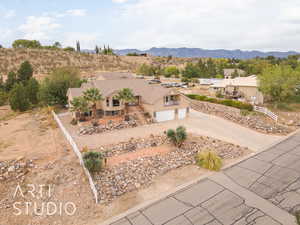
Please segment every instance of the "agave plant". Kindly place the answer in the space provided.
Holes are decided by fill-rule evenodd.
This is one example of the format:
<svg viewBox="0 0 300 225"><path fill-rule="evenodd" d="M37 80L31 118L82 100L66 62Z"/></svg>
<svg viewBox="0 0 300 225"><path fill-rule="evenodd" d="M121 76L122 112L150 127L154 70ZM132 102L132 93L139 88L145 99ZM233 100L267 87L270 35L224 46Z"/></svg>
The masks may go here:
<svg viewBox="0 0 300 225"><path fill-rule="evenodd" d="M216 171L220 171L220 170L222 166L222 160L216 153L209 151L207 152L201 152L197 154L196 159L196 163L201 167L209 170Z"/></svg>

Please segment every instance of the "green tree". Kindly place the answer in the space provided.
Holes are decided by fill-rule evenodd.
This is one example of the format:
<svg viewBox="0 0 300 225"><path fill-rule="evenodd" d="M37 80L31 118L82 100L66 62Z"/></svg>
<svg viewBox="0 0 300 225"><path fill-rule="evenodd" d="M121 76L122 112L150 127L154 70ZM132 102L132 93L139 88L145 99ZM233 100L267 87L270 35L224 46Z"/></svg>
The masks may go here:
<svg viewBox="0 0 300 225"><path fill-rule="evenodd" d="M182 73L184 77L189 78L196 78L201 76L201 72L198 66L192 63L187 63L186 67L185 68Z"/></svg>
<svg viewBox="0 0 300 225"><path fill-rule="evenodd" d="M180 147L182 146L183 142L187 139L187 135L185 127L181 126L178 126L176 130L170 129L167 131L167 137L172 141L175 146Z"/></svg>
<svg viewBox="0 0 300 225"><path fill-rule="evenodd" d="M125 114L127 118L128 108L129 103L132 103L136 101L136 100L135 96L132 90L128 88L125 88L121 89L118 93L117 97L116 97L117 99L125 104Z"/></svg>
<svg viewBox="0 0 300 225"><path fill-rule="evenodd" d="M74 52L75 50L75 48L68 46L70 47L63 48L64 51Z"/></svg>
<svg viewBox="0 0 300 225"><path fill-rule="evenodd" d="M234 71L231 76L231 78L234 78L239 77L239 73L238 73L237 69L234 69Z"/></svg>
<svg viewBox="0 0 300 225"><path fill-rule="evenodd" d="M214 153L210 151L206 152L200 152L196 157L196 163L201 167L210 170L214 171L218 171L221 169L222 165L222 161L220 157Z"/></svg>
<svg viewBox="0 0 300 225"><path fill-rule="evenodd" d="M0 106L2 106L6 104L8 99L8 95L7 92L3 91L5 90L0 90Z"/></svg>
<svg viewBox="0 0 300 225"><path fill-rule="evenodd" d="M14 49L15 48L40 48L42 47L39 41L35 40L30 40L22 39L18 39L20 40L15 40L12 45Z"/></svg>
<svg viewBox="0 0 300 225"><path fill-rule="evenodd" d="M16 73L15 73L11 71L11 72L8 73L7 79L5 83L5 89L7 92L10 91L17 82L17 77Z"/></svg>
<svg viewBox="0 0 300 225"><path fill-rule="evenodd" d="M78 69L67 67L63 67L65 68L60 68L56 69L51 73L49 77L45 78L41 84L39 92L39 98L44 105L59 105L64 106L67 104L68 100L67 96L67 92L69 88L75 88L80 87L81 83L81 82Z"/></svg>
<svg viewBox="0 0 300 225"><path fill-rule="evenodd" d="M100 53L99 47L96 45L95 49L95 53L98 54Z"/></svg>
<svg viewBox="0 0 300 225"><path fill-rule="evenodd" d="M30 106L30 103L26 95L26 90L22 83L17 83L10 92L9 97L9 103L11 107L12 110L16 111L20 111L22 112L28 110Z"/></svg>
<svg viewBox="0 0 300 225"><path fill-rule="evenodd" d="M264 69L262 73L259 77L259 90L272 101L276 103L285 101L290 97L296 94L296 89L300 82L300 67L294 70L289 66L279 65L281 66L271 66Z"/></svg>
<svg viewBox="0 0 300 225"><path fill-rule="evenodd" d="M88 103L86 99L82 96L79 97L75 97L70 103L71 104L70 109L71 111L76 113L76 120L78 119L77 116L77 112L79 116L79 120L84 120L83 116L85 115L83 114L89 111Z"/></svg>
<svg viewBox="0 0 300 225"><path fill-rule="evenodd" d="M53 45L53 47L57 48L61 48L62 46L60 42L55 42Z"/></svg>
<svg viewBox="0 0 300 225"><path fill-rule="evenodd" d="M78 40L76 43L76 51L79 52L81 51L80 44L80 42Z"/></svg>
<svg viewBox="0 0 300 225"><path fill-rule="evenodd" d="M17 80L21 82L25 82L31 79L33 75L33 69L31 65L28 61L26 61L22 63L18 71L17 72Z"/></svg>
<svg viewBox="0 0 300 225"><path fill-rule="evenodd" d="M97 88L88 88L83 94L84 99L90 104L91 104L92 110L93 119L96 119L97 109L97 102L103 100L102 95L99 89Z"/></svg>
<svg viewBox="0 0 300 225"><path fill-rule="evenodd" d="M172 75L177 76L178 76L180 72L179 73L179 69L175 66L169 66L165 68L163 72L164 76L167 77L171 77Z"/></svg>
<svg viewBox="0 0 300 225"><path fill-rule="evenodd" d="M26 84L25 88L26 90L26 94L30 103L34 105L38 103L38 99L39 85L38 81L34 78L31 78Z"/></svg>

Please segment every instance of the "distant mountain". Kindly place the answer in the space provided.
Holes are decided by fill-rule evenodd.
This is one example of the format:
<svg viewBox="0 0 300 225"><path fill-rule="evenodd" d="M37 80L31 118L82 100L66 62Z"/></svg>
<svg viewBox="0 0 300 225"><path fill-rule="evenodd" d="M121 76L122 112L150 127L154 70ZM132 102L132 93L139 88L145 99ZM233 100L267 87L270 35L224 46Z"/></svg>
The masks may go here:
<svg viewBox="0 0 300 225"><path fill-rule="evenodd" d="M273 56L277 57L284 58L290 55L300 54L300 53L294 51L282 52L275 51L269 52L253 51L231 50L218 49L216 50L210 50L198 48L154 48L147 50L142 51L137 49L132 49L114 50L115 53L119 55L124 55L135 52L139 54L146 53L155 56L167 56L171 55L175 57L185 57L189 58L198 57L223 58L229 58L246 59L258 57L262 57Z"/></svg>

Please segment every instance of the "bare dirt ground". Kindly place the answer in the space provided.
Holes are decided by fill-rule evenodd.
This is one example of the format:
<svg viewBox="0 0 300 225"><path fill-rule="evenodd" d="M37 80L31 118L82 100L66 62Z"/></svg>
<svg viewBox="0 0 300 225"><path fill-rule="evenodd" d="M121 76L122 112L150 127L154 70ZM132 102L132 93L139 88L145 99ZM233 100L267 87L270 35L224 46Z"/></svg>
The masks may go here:
<svg viewBox="0 0 300 225"><path fill-rule="evenodd" d="M5 181L0 181L0 225L47 225L51 224L62 225L96 225L109 218L119 214L139 204L157 197L163 193L169 191L206 173L206 171L195 166L189 166L174 170L166 174L155 179L153 183L146 188L131 192L124 195L117 199L109 205L97 205L94 201L86 178L75 155L66 141L58 128L52 128L46 116L36 112L25 113L20 115L14 114L7 108L0 107L0 137L1 143L9 143L1 145L0 158L0 162L16 159L24 158L33 160L34 165L25 176L25 181L19 185L24 193L24 197L19 193L14 199L14 194L20 180L16 179ZM75 215L69 216L63 211L61 215L57 213L51 216L46 214L43 210L43 203L54 202L57 206L61 203L63 206L70 202L74 203L76 207ZM38 190L35 191L35 197L31 196L29 185L34 184L36 188L40 185L51 185L52 192L50 196L45 195L41 198L38 198ZM18 211L12 207L17 201L22 204L17 206L22 211L21 215L15 215ZM29 215L26 213L25 202L30 202L37 205L30 206ZM44 193L49 189L44 188ZM37 209L35 214L33 209Z"/></svg>

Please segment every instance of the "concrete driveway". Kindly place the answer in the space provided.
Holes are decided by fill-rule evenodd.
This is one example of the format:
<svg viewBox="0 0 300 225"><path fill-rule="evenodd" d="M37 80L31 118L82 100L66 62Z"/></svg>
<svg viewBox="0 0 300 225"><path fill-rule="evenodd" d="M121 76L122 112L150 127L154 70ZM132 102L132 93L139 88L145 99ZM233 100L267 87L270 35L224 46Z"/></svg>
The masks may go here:
<svg viewBox="0 0 300 225"><path fill-rule="evenodd" d="M283 137L271 135L266 135L244 127L219 117L214 116L191 110L190 117L183 120L178 120L159 123L133 128L120 130L99 134L80 136L73 130L69 129L70 127L69 123L64 122L64 124L80 147L86 146L90 148L96 148L103 145L116 143L127 140L133 137L146 137L152 134L155 135L162 133L168 129L177 127L181 125L186 127L188 132L216 138L228 142L249 148L255 151L265 149L271 145L283 139ZM67 119L62 117L61 116L62 121L67 121Z"/></svg>
<svg viewBox="0 0 300 225"><path fill-rule="evenodd" d="M218 173L213 174L204 179L198 178L194 183L183 186L171 193L167 193L162 197L131 209L126 212L101 224L104 225L206 225L248 225L252 224L261 225L296 225L295 212L299 211L300 197L300 133L297 133L278 144L266 150L240 162Z"/></svg>

